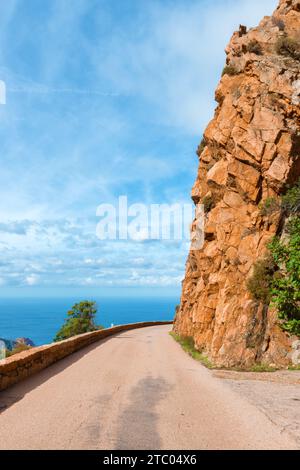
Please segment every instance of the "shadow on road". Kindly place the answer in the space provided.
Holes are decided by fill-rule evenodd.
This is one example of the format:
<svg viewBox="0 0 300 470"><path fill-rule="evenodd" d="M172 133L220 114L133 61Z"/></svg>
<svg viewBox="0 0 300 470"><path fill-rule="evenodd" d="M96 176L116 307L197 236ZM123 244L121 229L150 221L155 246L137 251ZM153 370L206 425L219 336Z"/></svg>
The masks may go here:
<svg viewBox="0 0 300 470"><path fill-rule="evenodd" d="M155 378L149 376L139 381L130 394L130 403L119 418L119 427L117 433L115 448L119 450L146 449L159 449L161 446L161 441L157 426L158 419L159 415L156 411L156 407L160 401L166 398L168 392L172 389L172 385L168 383L163 377Z"/></svg>

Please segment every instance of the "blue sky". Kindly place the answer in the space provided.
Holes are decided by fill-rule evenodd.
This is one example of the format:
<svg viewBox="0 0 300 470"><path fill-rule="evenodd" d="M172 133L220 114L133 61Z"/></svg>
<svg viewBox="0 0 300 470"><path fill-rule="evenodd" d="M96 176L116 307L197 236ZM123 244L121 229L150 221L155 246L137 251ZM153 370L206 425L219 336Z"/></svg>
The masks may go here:
<svg viewBox="0 0 300 470"><path fill-rule="evenodd" d="M0 33L0 79L5 81L7 88L7 104L0 107L1 170L0 177L0 295L79 292L126 292L151 288L167 292L179 292L188 247L186 243L164 242L101 241L96 238L96 207L102 203L114 203L119 195L127 194L130 203L165 203L188 202L198 163L195 151L215 107L214 93L225 59L224 49L232 33L242 23L254 27L264 15L271 14L277 4L275 0L46 0L1 0Z"/></svg>

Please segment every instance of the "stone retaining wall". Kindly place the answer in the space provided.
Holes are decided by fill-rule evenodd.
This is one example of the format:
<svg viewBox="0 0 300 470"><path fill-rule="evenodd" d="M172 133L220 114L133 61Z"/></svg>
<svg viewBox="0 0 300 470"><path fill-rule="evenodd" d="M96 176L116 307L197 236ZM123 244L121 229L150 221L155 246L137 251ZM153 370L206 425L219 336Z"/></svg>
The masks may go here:
<svg viewBox="0 0 300 470"><path fill-rule="evenodd" d="M172 324L172 322L144 322L139 323L123 325L80 335L71 338L60 342L33 348L29 350L10 357L4 360L0 361L0 391L5 389L14 384L22 380L47 367L65 357L95 342L123 331L152 326Z"/></svg>

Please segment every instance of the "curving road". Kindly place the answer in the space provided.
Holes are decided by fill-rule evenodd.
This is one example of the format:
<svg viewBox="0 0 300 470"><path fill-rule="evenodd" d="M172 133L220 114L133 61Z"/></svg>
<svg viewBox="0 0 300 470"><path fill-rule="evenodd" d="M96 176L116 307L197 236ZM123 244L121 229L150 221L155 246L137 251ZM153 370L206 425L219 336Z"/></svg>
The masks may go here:
<svg viewBox="0 0 300 470"><path fill-rule="evenodd" d="M234 392L220 379L212 377L211 373L188 356L168 334L171 326L159 326L125 332L93 345L63 360L38 374L0 394L0 449L183 449L296 449L296 444L255 407Z"/></svg>

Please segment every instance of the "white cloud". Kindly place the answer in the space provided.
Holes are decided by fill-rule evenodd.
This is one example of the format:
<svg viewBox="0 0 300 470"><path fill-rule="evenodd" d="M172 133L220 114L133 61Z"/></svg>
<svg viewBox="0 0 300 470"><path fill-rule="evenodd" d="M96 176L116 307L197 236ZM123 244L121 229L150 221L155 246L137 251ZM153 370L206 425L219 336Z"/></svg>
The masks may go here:
<svg viewBox="0 0 300 470"><path fill-rule="evenodd" d="M212 115L214 89L217 83L216 75L225 61L224 49L233 31L237 29L240 23L245 23L249 26L255 26L264 15L271 14L277 4L277 0L243 0L235 1L201 2L147 3L141 16L139 27L133 24L134 32L126 25L120 23L118 34L112 34L105 47L105 54L101 55L101 48L91 48L95 64L99 69L100 76L104 75L124 93L140 96L151 103L152 111L156 111L153 118L162 124L175 126L187 132L198 136Z"/></svg>
<svg viewBox="0 0 300 470"><path fill-rule="evenodd" d="M35 274L30 274L32 275L27 276L25 279L26 284L29 286L34 286L38 284L40 279L40 277L39 276Z"/></svg>
<svg viewBox="0 0 300 470"><path fill-rule="evenodd" d="M95 284L95 280L93 278L89 277L84 279L82 284L85 285L93 285Z"/></svg>
<svg viewBox="0 0 300 470"><path fill-rule="evenodd" d="M145 263L145 259L144 257L140 257L138 258L134 258L132 261L133 264L138 266L139 265L143 265Z"/></svg>

